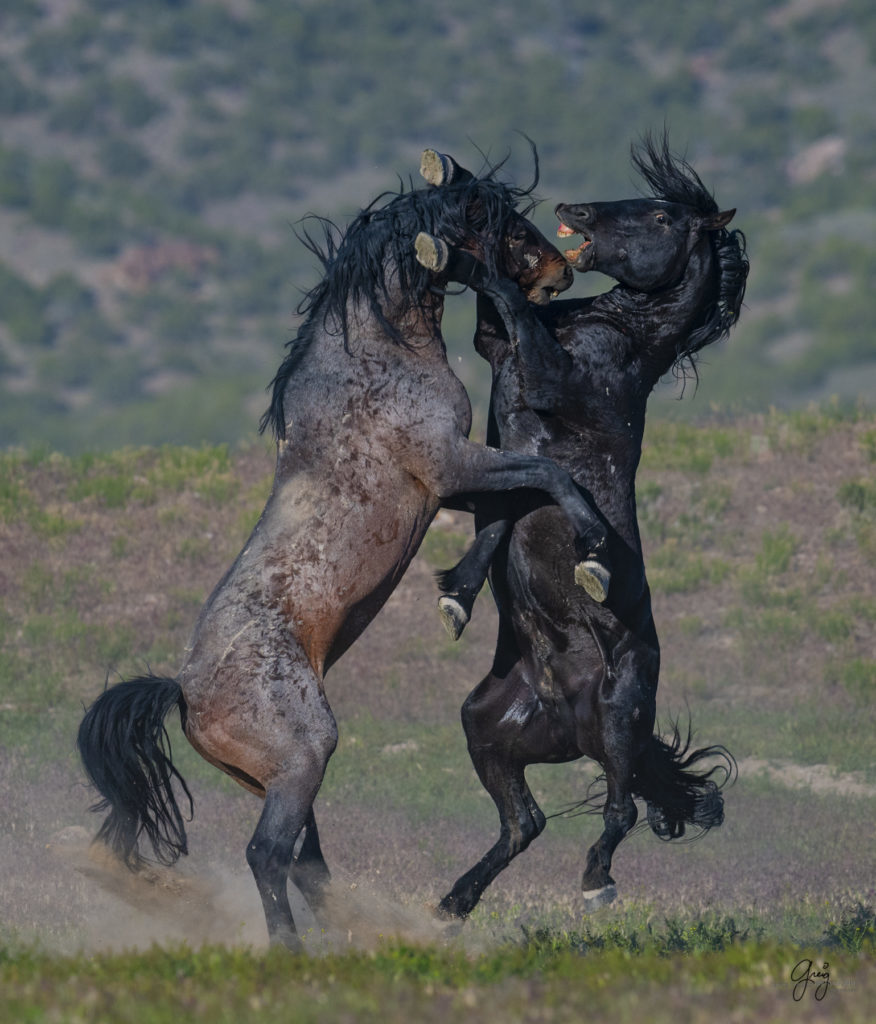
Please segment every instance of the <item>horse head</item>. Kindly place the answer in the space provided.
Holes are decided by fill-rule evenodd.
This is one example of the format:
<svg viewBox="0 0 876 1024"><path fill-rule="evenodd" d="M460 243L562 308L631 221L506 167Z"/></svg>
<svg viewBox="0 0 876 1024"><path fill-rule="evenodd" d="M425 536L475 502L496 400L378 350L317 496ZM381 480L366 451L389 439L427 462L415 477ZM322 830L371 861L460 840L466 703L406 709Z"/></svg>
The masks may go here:
<svg viewBox="0 0 876 1024"><path fill-rule="evenodd" d="M726 337L740 314L749 266L743 233L725 230L736 210L721 210L688 161L671 155L666 136L659 145L647 135L639 148L633 148L632 161L651 189L651 197L605 202L557 205L556 214L560 220L559 237L581 235L583 243L565 253L570 265L580 271L597 270L615 279L630 299L637 297L637 312L644 313L649 300L666 328L672 301L676 307L678 333L668 357L677 366L706 345ZM661 332L666 339L673 336L669 329Z"/></svg>
<svg viewBox="0 0 876 1024"><path fill-rule="evenodd" d="M556 213L561 222L558 234L562 237L579 234L584 240L577 248L568 250L566 256L571 266L582 272L598 270L632 290L649 293L669 287L682 279L694 249L708 233L720 231L732 220L735 210L704 214L688 206L656 199L644 198L618 201L557 205Z"/></svg>
<svg viewBox="0 0 876 1024"><path fill-rule="evenodd" d="M445 241L470 254L486 265L493 276L507 277L516 283L529 301L544 306L556 295L571 286L573 274L564 256L525 215L532 209L531 193L535 183L526 190L499 183L495 177L498 166L479 178L461 166L451 157L433 150L425 150L421 161L420 174L435 188L454 211L455 221L437 232ZM518 207L524 200L529 201L524 213L518 212Z"/></svg>

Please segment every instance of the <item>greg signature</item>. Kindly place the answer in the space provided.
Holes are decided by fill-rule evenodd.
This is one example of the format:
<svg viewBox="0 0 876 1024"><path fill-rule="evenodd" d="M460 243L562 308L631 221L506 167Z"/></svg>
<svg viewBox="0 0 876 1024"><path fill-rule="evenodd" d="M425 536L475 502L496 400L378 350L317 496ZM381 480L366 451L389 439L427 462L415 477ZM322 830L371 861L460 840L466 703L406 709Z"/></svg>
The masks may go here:
<svg viewBox="0 0 876 1024"><path fill-rule="evenodd" d="M793 999L798 1002L803 999L810 986L814 987L813 995L816 1001L823 1000L830 986L830 965L826 961L820 969L813 966L813 960L804 958L793 969L790 977L794 985L792 992Z"/></svg>

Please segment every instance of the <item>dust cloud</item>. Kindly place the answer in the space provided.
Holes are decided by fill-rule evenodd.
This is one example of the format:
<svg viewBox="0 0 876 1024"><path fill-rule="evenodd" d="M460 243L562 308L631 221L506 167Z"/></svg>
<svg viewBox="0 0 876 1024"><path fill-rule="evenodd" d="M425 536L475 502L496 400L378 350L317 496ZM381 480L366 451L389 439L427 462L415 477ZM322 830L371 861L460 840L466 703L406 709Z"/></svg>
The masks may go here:
<svg viewBox="0 0 876 1024"><path fill-rule="evenodd" d="M262 908L249 871L236 873L216 863L204 865L196 874L188 865L168 867L150 863L133 873L104 844L92 842L90 833L80 825L60 829L46 846L62 876L76 873L87 887L94 887L94 898L80 929L78 949L87 953L185 943L194 948L206 944L268 948ZM308 954L337 953L349 949L370 950L393 938L419 944L439 944L459 938L459 926L439 921L426 904L399 902L371 884L363 884L335 874L318 921L292 885L289 891L295 920Z"/></svg>

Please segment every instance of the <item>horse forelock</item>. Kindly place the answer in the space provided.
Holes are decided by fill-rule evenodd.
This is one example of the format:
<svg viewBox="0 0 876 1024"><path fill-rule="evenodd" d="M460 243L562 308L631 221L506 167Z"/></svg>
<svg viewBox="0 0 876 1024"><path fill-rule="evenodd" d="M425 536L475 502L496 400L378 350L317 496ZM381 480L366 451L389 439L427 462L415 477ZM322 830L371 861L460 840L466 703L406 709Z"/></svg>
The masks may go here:
<svg viewBox="0 0 876 1024"><path fill-rule="evenodd" d="M650 133L644 136L639 144L632 147L631 154L632 163L651 189L651 197L662 201L689 206L701 214L712 214L718 212L719 208L711 193L705 186L697 173L684 157L673 154L669 146L668 137L665 133L658 143Z"/></svg>

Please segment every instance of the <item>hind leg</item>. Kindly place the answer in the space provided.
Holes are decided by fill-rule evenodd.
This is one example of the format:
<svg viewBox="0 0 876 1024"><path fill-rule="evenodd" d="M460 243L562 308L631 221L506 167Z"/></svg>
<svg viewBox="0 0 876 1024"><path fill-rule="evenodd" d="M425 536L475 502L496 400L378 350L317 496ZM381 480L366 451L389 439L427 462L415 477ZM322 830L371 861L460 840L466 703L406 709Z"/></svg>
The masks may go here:
<svg viewBox="0 0 876 1024"><path fill-rule="evenodd" d="M290 874L290 880L301 892L312 910L317 913L323 905L325 898L325 890L332 878L322 853L314 812L312 808L295 848L294 857Z"/></svg>
<svg viewBox="0 0 876 1024"><path fill-rule="evenodd" d="M323 778L327 762L337 743L336 723L323 694L302 687L298 694L302 698L297 723L293 720L277 753L283 755L282 769L267 784L263 811L245 854L261 897L271 944L282 944L293 950L301 949L288 900L287 881L292 873L295 847L300 834L308 824L312 825L311 837L305 836L302 848L312 863L318 850L318 840L313 812L313 803ZM313 893L318 871L304 887Z"/></svg>
<svg viewBox="0 0 876 1024"><path fill-rule="evenodd" d="M292 872L295 847L300 833L310 823L315 825L311 837L304 836L305 860L314 860L319 846L312 809L329 758L337 743L337 726L318 679L302 650L291 640L282 641L277 631L253 627L251 633L238 635L236 646L222 645L222 656L210 671L195 672L191 662L186 671L187 735L196 748L252 790L264 793L264 807L245 854L263 903L269 940L293 949L301 948L287 896L287 882Z"/></svg>
<svg viewBox="0 0 876 1024"><path fill-rule="evenodd" d="M616 895L615 882L611 875L611 865L614 851L637 822L638 812L634 799L637 761L650 734L654 719L654 703L653 688L644 681L651 678L647 670L653 656L650 652L640 653L631 662L627 670L618 674L610 670L603 681L596 720L586 711L579 721L578 742L584 750L602 749L599 759L605 773L608 791L603 811L603 832L588 851L582 879L582 895L592 908L612 901Z"/></svg>
<svg viewBox="0 0 876 1024"><path fill-rule="evenodd" d="M592 909L611 902L616 898L617 892L615 882L610 873L613 854L619 844L634 826L638 815L631 788L632 772L606 770L608 794L603 813L604 831L588 851L581 884L584 901Z"/></svg>
<svg viewBox="0 0 876 1024"><path fill-rule="evenodd" d="M539 760L539 751L547 734L544 729L550 723L544 708L515 668L505 679L490 675L472 693L463 706L463 720L473 764L483 785L494 801L500 817L500 835L498 840L477 864L459 878L437 908L440 916L466 918L477 904L486 888L517 855L525 850L544 828L545 818L526 783L524 772L526 764Z"/></svg>

